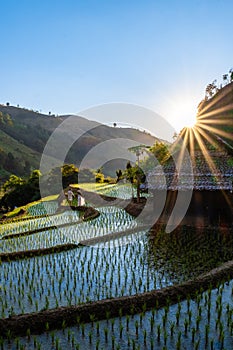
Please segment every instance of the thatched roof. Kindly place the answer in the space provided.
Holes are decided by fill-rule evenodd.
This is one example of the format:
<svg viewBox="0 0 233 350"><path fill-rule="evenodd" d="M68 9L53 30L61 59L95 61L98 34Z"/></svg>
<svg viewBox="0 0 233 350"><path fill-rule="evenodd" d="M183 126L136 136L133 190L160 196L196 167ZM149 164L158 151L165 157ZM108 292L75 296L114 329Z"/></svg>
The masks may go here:
<svg viewBox="0 0 233 350"><path fill-rule="evenodd" d="M207 159L202 153L196 153L194 158L191 158L191 163L184 160L181 167L180 171L178 171L173 160L171 159L162 166L164 167L159 166L155 167L150 173L148 177L148 188L154 190L188 190L192 189L197 190L228 190L232 191L233 171L232 158L227 154L223 152L218 152L209 152Z"/></svg>
<svg viewBox="0 0 233 350"><path fill-rule="evenodd" d="M192 189L197 190L228 190L232 191L233 175L233 143L232 139L233 125L233 82L222 89L218 94L208 101L205 101L199 108L196 125L192 128L183 128L174 144L174 149L177 149L176 153L162 166L155 167L148 177L148 187L152 189L177 190L188 190ZM183 145L190 156L182 157L181 168L177 169L175 158L179 159L178 149L182 150Z"/></svg>

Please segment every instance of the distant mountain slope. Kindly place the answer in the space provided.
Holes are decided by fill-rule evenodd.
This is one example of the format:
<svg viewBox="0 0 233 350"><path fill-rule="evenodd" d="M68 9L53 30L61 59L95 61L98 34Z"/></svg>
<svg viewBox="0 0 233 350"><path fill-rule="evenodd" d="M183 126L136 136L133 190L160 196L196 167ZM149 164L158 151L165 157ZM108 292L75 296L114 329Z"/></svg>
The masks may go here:
<svg viewBox="0 0 233 350"><path fill-rule="evenodd" d="M22 175L29 164L34 168L38 163L40 159L40 155L38 152L34 151L30 148L19 142L12 137L7 134L4 131L0 130L0 168L5 169L7 173L12 173L13 167L17 167L15 163L16 162L18 163L18 172ZM12 163L13 158L15 161ZM5 162L3 161L5 157Z"/></svg>
<svg viewBox="0 0 233 350"><path fill-rule="evenodd" d="M221 89L211 98L203 101L199 104L197 120L198 125L209 132L213 135L215 135L217 139L221 140L226 146L233 147L233 82L227 85Z"/></svg>
<svg viewBox="0 0 233 350"><path fill-rule="evenodd" d="M4 180L11 172L21 176L26 175L30 169L39 168L40 164L41 155L50 136L59 125L69 117L69 115L59 116L44 115L30 110L11 106L0 105L0 178L0 182ZM146 133L135 129L111 127L92 121L86 119L82 117L76 116L78 127L82 132L83 136L79 138L71 148L67 155L66 161L77 165L78 166L87 152L92 148L102 142L111 139L121 138L126 139L131 139L143 144L150 145L154 144L158 139ZM51 159L51 165L56 165L56 159ZM117 166L121 164L118 159Z"/></svg>

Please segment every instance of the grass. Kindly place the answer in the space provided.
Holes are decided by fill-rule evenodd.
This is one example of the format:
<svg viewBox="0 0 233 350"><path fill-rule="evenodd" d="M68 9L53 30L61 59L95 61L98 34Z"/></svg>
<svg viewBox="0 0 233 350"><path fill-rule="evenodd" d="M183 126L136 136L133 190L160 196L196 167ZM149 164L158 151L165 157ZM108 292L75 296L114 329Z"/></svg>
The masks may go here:
<svg viewBox="0 0 233 350"><path fill-rule="evenodd" d="M4 131L0 130L0 148L1 148L7 152L11 152L16 159L16 157L22 160L28 160L30 163L34 168L38 168L38 167L40 163L40 155L38 152L34 151L28 147L21 143L16 140L4 132Z"/></svg>
<svg viewBox="0 0 233 350"><path fill-rule="evenodd" d="M136 187L134 184L133 186L129 183L125 183L121 184L117 183L115 184L101 183L82 183L80 184L72 184L73 189L74 188L79 188L87 191L96 192L96 193L112 197L115 197L123 199L128 199L132 198L132 191L134 195L135 198L136 196Z"/></svg>
<svg viewBox="0 0 233 350"><path fill-rule="evenodd" d="M73 189L74 188L78 188L83 189L88 191L101 192L101 191L106 189L109 188L116 186L116 184L101 183L97 183L91 182L93 183L88 183L72 184Z"/></svg>

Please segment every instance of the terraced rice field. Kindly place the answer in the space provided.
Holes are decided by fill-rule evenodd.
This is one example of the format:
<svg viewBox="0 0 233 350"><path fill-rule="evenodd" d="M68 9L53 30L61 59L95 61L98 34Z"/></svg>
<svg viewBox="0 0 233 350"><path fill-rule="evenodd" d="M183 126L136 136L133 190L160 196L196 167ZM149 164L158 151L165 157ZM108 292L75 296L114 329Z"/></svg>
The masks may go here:
<svg viewBox="0 0 233 350"><path fill-rule="evenodd" d="M87 303L102 300L138 294L179 284L210 270L233 258L233 240L231 236L220 232L196 232L190 229L185 229L178 234L166 234L158 231L155 236L141 229L139 222L123 210L113 206L98 208L101 216L91 221L83 222L80 213L69 210L56 214L57 204L53 201L46 203L46 208L40 203L29 208L28 217L21 220L9 222L0 225L0 254L55 247L62 244L76 244L73 249L65 251L4 262L0 262L0 318L4 319L16 315ZM212 290L211 285L207 292L197 294L194 299L189 298L175 305L170 305L168 300L167 306L158 310L155 302L155 309L138 314L122 315L119 309L119 317L111 319L111 315L106 315L106 320L95 321L95 314L92 323L88 324L77 322L75 327L67 327L64 323L63 330L49 331L49 323L45 334L32 336L27 330L27 337L14 339L10 332L7 336L9 340L2 338L0 329L0 349L166 349L231 349L233 344L232 299L233 287L231 279L226 283L219 284L217 289ZM126 232L130 229L130 233L115 238L106 243L101 242L90 246L78 246L80 242L89 238L105 236L111 233ZM108 191L104 188L106 194L112 193L114 186L110 186ZM121 191L130 195L131 187Z"/></svg>
<svg viewBox="0 0 233 350"><path fill-rule="evenodd" d="M94 314L92 323L81 323L78 318L75 327L68 327L64 324L63 329L51 331L47 330L44 334L31 336L29 332L26 337L18 337L14 340L2 340L4 349L100 349L139 349L143 350L152 349L186 350L193 349L224 349L228 350L232 349L233 339L233 322L232 318L233 310L232 298L233 288L233 282L220 283L218 287L213 290L209 289L205 292L199 294L192 300L188 295L187 300L179 302L175 305L170 305L168 300L167 304L163 309L154 308L150 311L121 316L119 311L119 317L111 318L111 314L106 314L106 320L94 321Z"/></svg>

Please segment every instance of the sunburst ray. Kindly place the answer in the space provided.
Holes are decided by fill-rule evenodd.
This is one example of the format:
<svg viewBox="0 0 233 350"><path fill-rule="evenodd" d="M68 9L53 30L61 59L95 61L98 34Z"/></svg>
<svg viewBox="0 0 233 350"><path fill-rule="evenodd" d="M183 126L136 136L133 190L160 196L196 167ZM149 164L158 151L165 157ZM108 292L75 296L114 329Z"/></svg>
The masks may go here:
<svg viewBox="0 0 233 350"><path fill-rule="evenodd" d="M204 129L208 131L212 131L215 134L226 138L232 140L232 135L231 133L215 127L213 126L208 125L210 124L200 123L202 124L198 124L199 126L197 127L202 127L200 128Z"/></svg>
<svg viewBox="0 0 233 350"><path fill-rule="evenodd" d="M232 116L226 117L225 115L224 119L222 116L221 119L213 118L211 118L200 120L197 121L197 124L208 124L221 125L219 126L229 124L229 125L233 124Z"/></svg>
<svg viewBox="0 0 233 350"><path fill-rule="evenodd" d="M226 106L220 107L211 111L205 113L201 112L203 113L197 115L198 121L202 121L204 119L222 114L229 111L233 109L233 103L227 105ZM210 108L209 106L208 109Z"/></svg>
<svg viewBox="0 0 233 350"><path fill-rule="evenodd" d="M213 174L216 174L218 172L216 167L211 156L209 151L203 140L203 138L201 135L200 128L196 125L193 129L196 141L197 141L198 145L199 146L202 153L209 167L209 168Z"/></svg>
<svg viewBox="0 0 233 350"><path fill-rule="evenodd" d="M196 125L196 128L200 134L201 134L203 138L209 142L210 144L216 148L220 145L219 144L214 136L209 133L208 134L208 129L204 130L206 129L201 128L201 126L200 125Z"/></svg>
<svg viewBox="0 0 233 350"><path fill-rule="evenodd" d="M221 90L221 94L217 94L213 96L209 101L208 99L208 104L204 107L203 108L201 111L201 115L205 113L205 111L206 111L212 107L224 98L229 92L227 89L224 91Z"/></svg>

